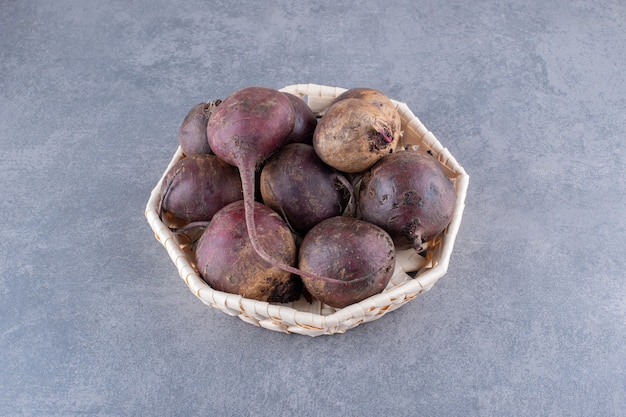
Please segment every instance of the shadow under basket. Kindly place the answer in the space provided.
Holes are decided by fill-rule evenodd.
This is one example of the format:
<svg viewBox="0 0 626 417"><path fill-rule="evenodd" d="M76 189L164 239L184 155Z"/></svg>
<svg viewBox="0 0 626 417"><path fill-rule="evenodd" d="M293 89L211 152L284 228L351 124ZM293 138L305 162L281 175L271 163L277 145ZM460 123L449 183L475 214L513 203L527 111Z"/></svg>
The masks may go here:
<svg viewBox="0 0 626 417"><path fill-rule="evenodd" d="M447 271L449 262L462 217L469 176L450 153L420 121L405 104L391 99L401 116L403 134L399 146L411 144L422 150L429 151L439 160L446 174L454 184L457 198L451 222L443 232L425 245L427 249L419 254L413 250L397 251L394 275L383 292L356 303L340 309L333 308L316 300L310 303L303 298L291 303L270 303L253 300L237 295L214 290L201 279L194 265L194 253L189 242L198 237L180 233L173 233L158 215L162 181L169 168L184 156L179 147L150 195L146 208L145 215L157 239L164 247L190 291L205 304L249 323L274 331L315 336L342 333L363 323L375 320L398 308L433 286ZM322 116L333 100L347 89L311 84L299 84L283 87L280 91L288 92L302 98L318 116Z"/></svg>

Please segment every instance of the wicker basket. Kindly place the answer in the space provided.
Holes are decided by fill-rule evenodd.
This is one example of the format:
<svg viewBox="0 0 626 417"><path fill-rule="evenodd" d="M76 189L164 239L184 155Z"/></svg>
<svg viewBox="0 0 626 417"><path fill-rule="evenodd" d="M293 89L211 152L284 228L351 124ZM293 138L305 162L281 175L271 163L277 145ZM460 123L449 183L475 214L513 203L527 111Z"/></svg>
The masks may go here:
<svg viewBox="0 0 626 417"><path fill-rule="evenodd" d="M457 195L457 201L451 222L443 233L428 244L425 256L421 256L412 250L400 251L396 254L396 267L392 278L383 292L341 309L336 309L316 301L309 303L303 297L295 302L282 304L256 301L237 295L214 290L201 279L194 265L194 255L189 243L196 237L181 234L173 234L159 217L157 211L160 198L161 183L165 174L171 166L184 156L179 146L161 178L152 191L146 207L145 215L158 240L164 247L191 292L207 305L239 318L246 322L275 331L313 336L342 333L363 323L377 319L403 305L421 293L431 288L446 272L464 209L464 203L469 177L455 159L425 127L404 103L392 100L401 115L403 135L401 144L413 144L424 150L431 150L441 163L447 176L453 181ZM347 89L310 84L299 84L285 87L280 90L294 94L304 99L316 114L322 115L332 100Z"/></svg>

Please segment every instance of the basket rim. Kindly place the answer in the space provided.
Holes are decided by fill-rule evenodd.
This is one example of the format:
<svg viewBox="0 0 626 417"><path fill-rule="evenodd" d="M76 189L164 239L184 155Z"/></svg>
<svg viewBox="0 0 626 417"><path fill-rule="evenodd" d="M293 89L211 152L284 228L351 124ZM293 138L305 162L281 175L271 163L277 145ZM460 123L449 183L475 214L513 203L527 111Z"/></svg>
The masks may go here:
<svg viewBox="0 0 626 417"><path fill-rule="evenodd" d="M164 247L190 291L206 305L217 308L228 314L236 316L249 323L269 329L286 333L297 333L312 336L341 333L362 323L374 320L408 302L418 294L428 290L447 272L450 259L461 222L469 180L469 175L450 153L413 113L405 103L391 99L401 116L405 133L419 137L422 143L432 151L447 172L455 181L457 200L450 224L440 238L441 253L435 264L415 277L408 276L398 261L394 273L405 280L401 283L361 301L340 309L334 309L326 314L300 310L293 303L281 304L254 300L238 295L215 290L202 280L188 259L174 233L160 219L157 212L163 179L171 167L185 155L179 145L166 168L151 192L144 214L157 239ZM322 112L326 103L347 89L315 84L292 84L278 90L288 92L306 100L315 112Z"/></svg>

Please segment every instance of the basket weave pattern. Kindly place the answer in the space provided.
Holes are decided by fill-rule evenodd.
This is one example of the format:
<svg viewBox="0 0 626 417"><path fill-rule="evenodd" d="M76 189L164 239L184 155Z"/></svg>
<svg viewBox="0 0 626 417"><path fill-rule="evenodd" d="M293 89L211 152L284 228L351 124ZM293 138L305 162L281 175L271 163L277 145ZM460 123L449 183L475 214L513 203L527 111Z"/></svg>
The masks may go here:
<svg viewBox="0 0 626 417"><path fill-rule="evenodd" d="M302 298L292 303L281 304L256 301L237 295L214 290L201 279L194 265L194 254L189 244L195 237L181 233L174 234L158 216L158 207L161 196L161 185L166 172L184 156L179 146L163 174L151 193L145 211L145 216L157 239L164 247L186 285L204 304L252 324L274 331L315 336L342 333L363 323L375 320L400 307L421 293L430 289L447 271L450 258L463 213L465 197L469 181L469 176L450 153L422 123L405 104L391 99L402 117L403 134L400 145L411 144L423 150L430 150L441 163L446 174L454 183L457 199L451 223L441 235L427 243L426 257L421 256L412 250L398 251L396 255L396 267L391 280L383 292L341 309L336 309L314 300L311 304ZM322 115L332 100L347 89L311 84L299 84L283 87L281 91L289 92L304 99L315 114Z"/></svg>

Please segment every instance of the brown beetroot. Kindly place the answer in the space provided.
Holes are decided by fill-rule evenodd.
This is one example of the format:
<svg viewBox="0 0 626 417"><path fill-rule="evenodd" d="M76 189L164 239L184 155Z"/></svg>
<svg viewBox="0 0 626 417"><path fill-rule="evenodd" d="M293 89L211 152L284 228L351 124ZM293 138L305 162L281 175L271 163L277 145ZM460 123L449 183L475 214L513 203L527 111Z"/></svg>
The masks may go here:
<svg viewBox="0 0 626 417"><path fill-rule="evenodd" d="M174 164L166 174L162 183L159 212L161 216L163 211L177 218L190 222L210 220L217 211L227 204L244 198L238 170L234 167L222 161L214 155L206 154L198 154L185 157Z"/></svg>
<svg viewBox="0 0 626 417"><path fill-rule="evenodd" d="M420 250L423 243L430 240L443 231L450 222L456 202L456 196L454 186L450 179L445 175L439 162L427 152L416 150L405 150L386 156L363 175L358 203L361 218L379 226L388 232L393 239L397 249L415 248Z"/></svg>
<svg viewBox="0 0 626 417"><path fill-rule="evenodd" d="M343 172L350 173L359 173L365 171L384 156L392 152L396 149L400 136L400 131L394 119L390 118L380 107L365 100L354 98L346 98L331 105L319 121L316 127L313 138L313 145L318 156L327 164Z"/></svg>
<svg viewBox="0 0 626 417"><path fill-rule="evenodd" d="M245 208L242 200L226 206L216 214L199 239L196 250L196 262L199 273L203 280L215 290L236 294L255 300L271 302L289 302L300 298L303 284L299 278L263 260L256 252L252 245L247 231L245 219ZM294 265L296 261L296 246L288 226L276 213L258 202L254 202L255 208L254 212L257 236L263 246L269 248L272 258L277 259L286 264Z"/></svg>
<svg viewBox="0 0 626 417"><path fill-rule="evenodd" d="M354 199L354 192L351 184L343 175L321 161L315 152L312 146L302 143L294 143L285 146L276 154L271 157L261 171L260 186L263 202L271 208L284 216L291 227L302 236L318 223L325 219L343 214L350 200Z"/></svg>
<svg viewBox="0 0 626 417"><path fill-rule="evenodd" d="M347 217L334 217L323 221L314 227L305 237L301 245L299 255L299 268L306 272L329 278L319 279L302 276L303 283L310 294L322 302L333 307L342 308L383 291L393 274L395 263L395 251L393 242L389 235L379 227L367 222Z"/></svg>
<svg viewBox="0 0 626 417"><path fill-rule="evenodd" d="M348 90L336 97L333 103L350 98L354 98L366 101L380 108L383 113L385 114L391 125L391 129L398 138L401 134L401 118L395 106L388 96L378 90L370 88L353 88Z"/></svg>
<svg viewBox="0 0 626 417"><path fill-rule="evenodd" d="M204 103L200 103L192 107L184 119L180 127L178 137L179 143L185 155L203 154L212 153L207 138L207 123L212 113L222 100L215 100L215 101Z"/></svg>

